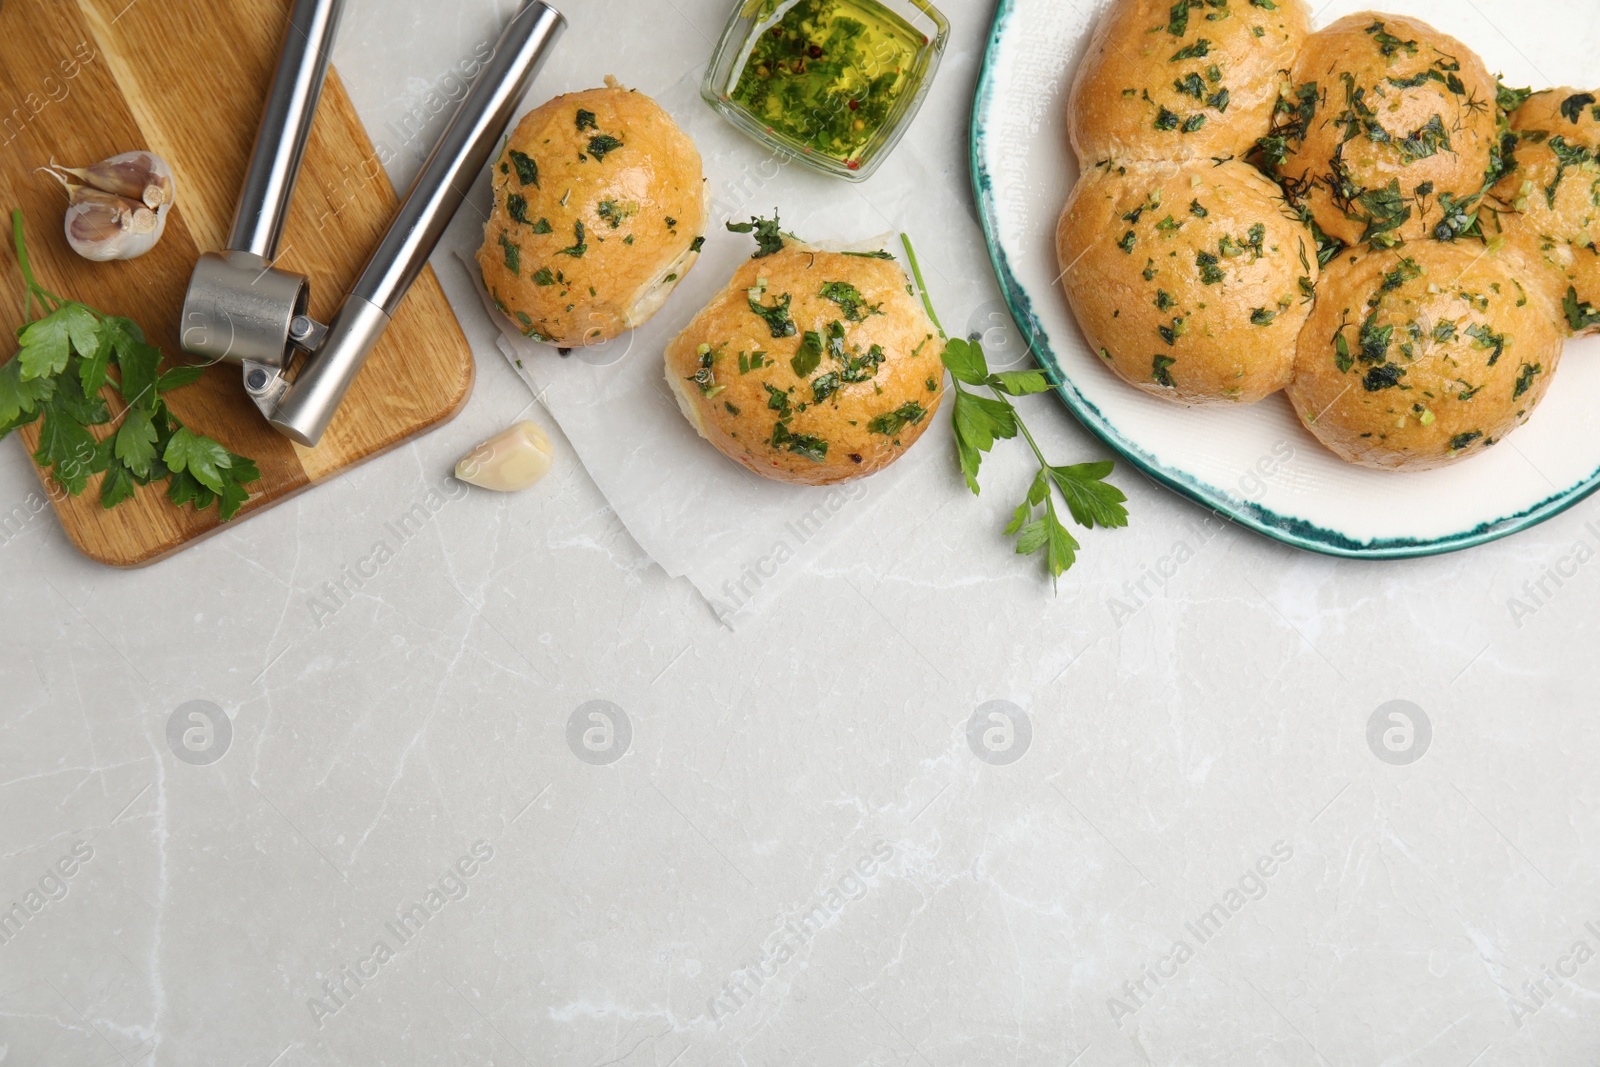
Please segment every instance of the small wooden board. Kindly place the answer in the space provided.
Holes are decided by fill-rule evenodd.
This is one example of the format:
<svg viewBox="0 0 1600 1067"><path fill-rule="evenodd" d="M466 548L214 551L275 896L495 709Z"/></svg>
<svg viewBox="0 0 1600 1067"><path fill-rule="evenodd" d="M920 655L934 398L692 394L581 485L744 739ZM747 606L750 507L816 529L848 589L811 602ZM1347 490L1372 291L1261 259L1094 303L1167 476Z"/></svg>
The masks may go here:
<svg viewBox="0 0 1600 1067"><path fill-rule="evenodd" d="M16 294L21 283L9 235L9 211L23 209L34 275L51 292L136 321L169 357L181 362L178 329L184 293L198 253L225 245L292 0L6 0L0 10L0 99L11 112L0 115L0 206L7 215L0 291ZM431 269L420 277L317 449L303 449L273 431L245 394L237 367L219 365L193 386L166 395L182 422L258 462L263 476L235 523L437 426L461 410L475 377L471 351ZM398 199L336 73L330 72L308 147L278 263L311 278L311 314L326 323L390 220ZM83 260L68 248L61 229L66 200L57 182L35 170L53 160L77 167L138 148L167 158L175 173L177 202L158 247L133 261L98 264ZM69 498L40 472L67 535L84 554L109 566L130 567L152 563L221 528L215 511L171 506L161 484L141 488L135 498L107 512L98 504L99 475L81 497ZM9 336L22 324L20 300L0 301L0 328ZM15 434L32 454L40 431L38 423Z"/></svg>

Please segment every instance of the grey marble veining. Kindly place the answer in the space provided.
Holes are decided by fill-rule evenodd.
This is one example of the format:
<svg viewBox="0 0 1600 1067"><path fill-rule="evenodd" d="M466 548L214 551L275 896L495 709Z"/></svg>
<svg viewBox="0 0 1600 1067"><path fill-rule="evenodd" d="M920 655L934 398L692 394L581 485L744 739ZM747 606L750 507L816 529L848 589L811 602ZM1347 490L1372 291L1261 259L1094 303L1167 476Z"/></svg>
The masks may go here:
<svg viewBox="0 0 1600 1067"><path fill-rule="evenodd" d="M1085 536L1080 562L1056 591L999 534L1030 473L1020 449L990 461L981 499L967 494L951 462L909 467L841 552L795 576L779 603L734 633L635 547L559 433L557 472L521 496L464 492L447 477L457 455L525 410L532 398L495 350L489 322L465 314L481 377L466 412L435 434L142 572L110 572L78 557L47 512L20 446L0 447L0 627L0 1065L283 1067L322 1065L1078 1064L1585 1067L1600 1057L1600 929L1595 638L1600 512L1591 501L1519 537L1456 555L1376 566L1303 555L1238 530L1122 469L1134 525ZM916 231L947 324L984 332L994 352L1021 350L1003 316L966 189L966 117L990 12L979 0L946 0L955 36L927 108L899 153L848 204ZM403 186L442 121L428 102L512 4L354 0L335 62ZM729 0L571 3L572 28L539 87L551 93L615 74L662 98L683 98ZM1050 455L1089 458L1103 450L1047 397L1025 410ZM722 196L781 204L792 175L766 176L753 149L743 171L711 175ZM463 211L438 259L456 307L472 306L449 255L476 242L479 221ZM1475 0L1513 43L1532 5ZM429 518L396 534L394 522L420 502Z"/></svg>

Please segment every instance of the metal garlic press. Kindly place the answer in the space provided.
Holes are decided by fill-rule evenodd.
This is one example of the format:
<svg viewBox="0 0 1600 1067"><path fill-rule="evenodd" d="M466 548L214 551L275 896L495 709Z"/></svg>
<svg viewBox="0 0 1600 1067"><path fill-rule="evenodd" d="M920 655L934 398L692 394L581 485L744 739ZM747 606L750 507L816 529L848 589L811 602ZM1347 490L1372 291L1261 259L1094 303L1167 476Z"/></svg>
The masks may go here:
<svg viewBox="0 0 1600 1067"><path fill-rule="evenodd" d="M482 169L487 165L518 102L565 23L559 12L538 0L528 0L513 17L400 206L394 220L326 326L308 317L309 281L305 276L278 268L275 261L345 0L295 0L226 249L201 255L184 298L181 346L196 357L241 365L246 391L277 431L306 446L316 446L360 370Z"/></svg>

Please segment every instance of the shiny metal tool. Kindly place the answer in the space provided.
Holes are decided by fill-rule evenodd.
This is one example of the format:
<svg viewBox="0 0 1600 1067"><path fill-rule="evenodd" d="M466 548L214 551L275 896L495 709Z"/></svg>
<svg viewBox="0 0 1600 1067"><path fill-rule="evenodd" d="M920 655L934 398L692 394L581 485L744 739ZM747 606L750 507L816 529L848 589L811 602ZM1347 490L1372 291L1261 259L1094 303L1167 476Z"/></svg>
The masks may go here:
<svg viewBox="0 0 1600 1067"><path fill-rule="evenodd" d="M566 23L558 11L539 0L527 0L504 30L495 47L403 201L390 227L326 327L308 317L309 279L274 265L345 0L295 0L226 250L202 254L194 270L184 302L181 344L193 356L241 365L247 392L276 430L307 447L317 445L352 383L482 169L487 165L519 99Z"/></svg>

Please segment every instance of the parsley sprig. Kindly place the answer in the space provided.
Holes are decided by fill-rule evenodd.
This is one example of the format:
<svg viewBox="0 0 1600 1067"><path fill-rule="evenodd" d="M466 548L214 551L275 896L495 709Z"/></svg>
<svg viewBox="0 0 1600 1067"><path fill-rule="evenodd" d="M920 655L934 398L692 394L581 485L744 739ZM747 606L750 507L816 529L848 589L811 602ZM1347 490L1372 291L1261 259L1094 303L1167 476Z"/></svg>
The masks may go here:
<svg viewBox="0 0 1600 1067"><path fill-rule="evenodd" d="M168 499L178 506L188 503L201 510L215 503L222 521L231 520L250 496L244 486L261 478L256 463L185 427L170 411L161 394L198 382L205 368L180 365L162 371L162 354L130 319L105 315L77 301L61 299L37 284L26 249L22 213L12 212L14 244L24 284L23 316L27 323L17 332L18 353L0 368L0 439L42 418L39 446L33 457L70 496L82 495L92 474L104 474L98 500L107 510L133 497L137 487L166 480ZM101 392L109 383L119 393L126 408L114 419ZM90 428L112 427L100 438ZM35 301L42 316L34 319Z"/></svg>
<svg viewBox="0 0 1600 1067"><path fill-rule="evenodd" d="M1058 493L1073 521L1085 529L1127 527L1126 495L1104 480L1114 471L1114 462L1106 461L1060 466L1050 464L1009 398L1039 394L1053 388L1044 374L1037 369L991 372L979 341L947 338L929 299L923 277L909 238L902 235L912 272L930 317L946 341L941 360L953 377L953 425L960 468L972 493L980 495L979 472L984 455L991 451L996 441L1023 437L1039 462L1039 469L1004 531L1016 539L1016 554L1029 556L1042 551L1053 582L1074 565L1080 544L1060 518L1057 502Z"/></svg>

